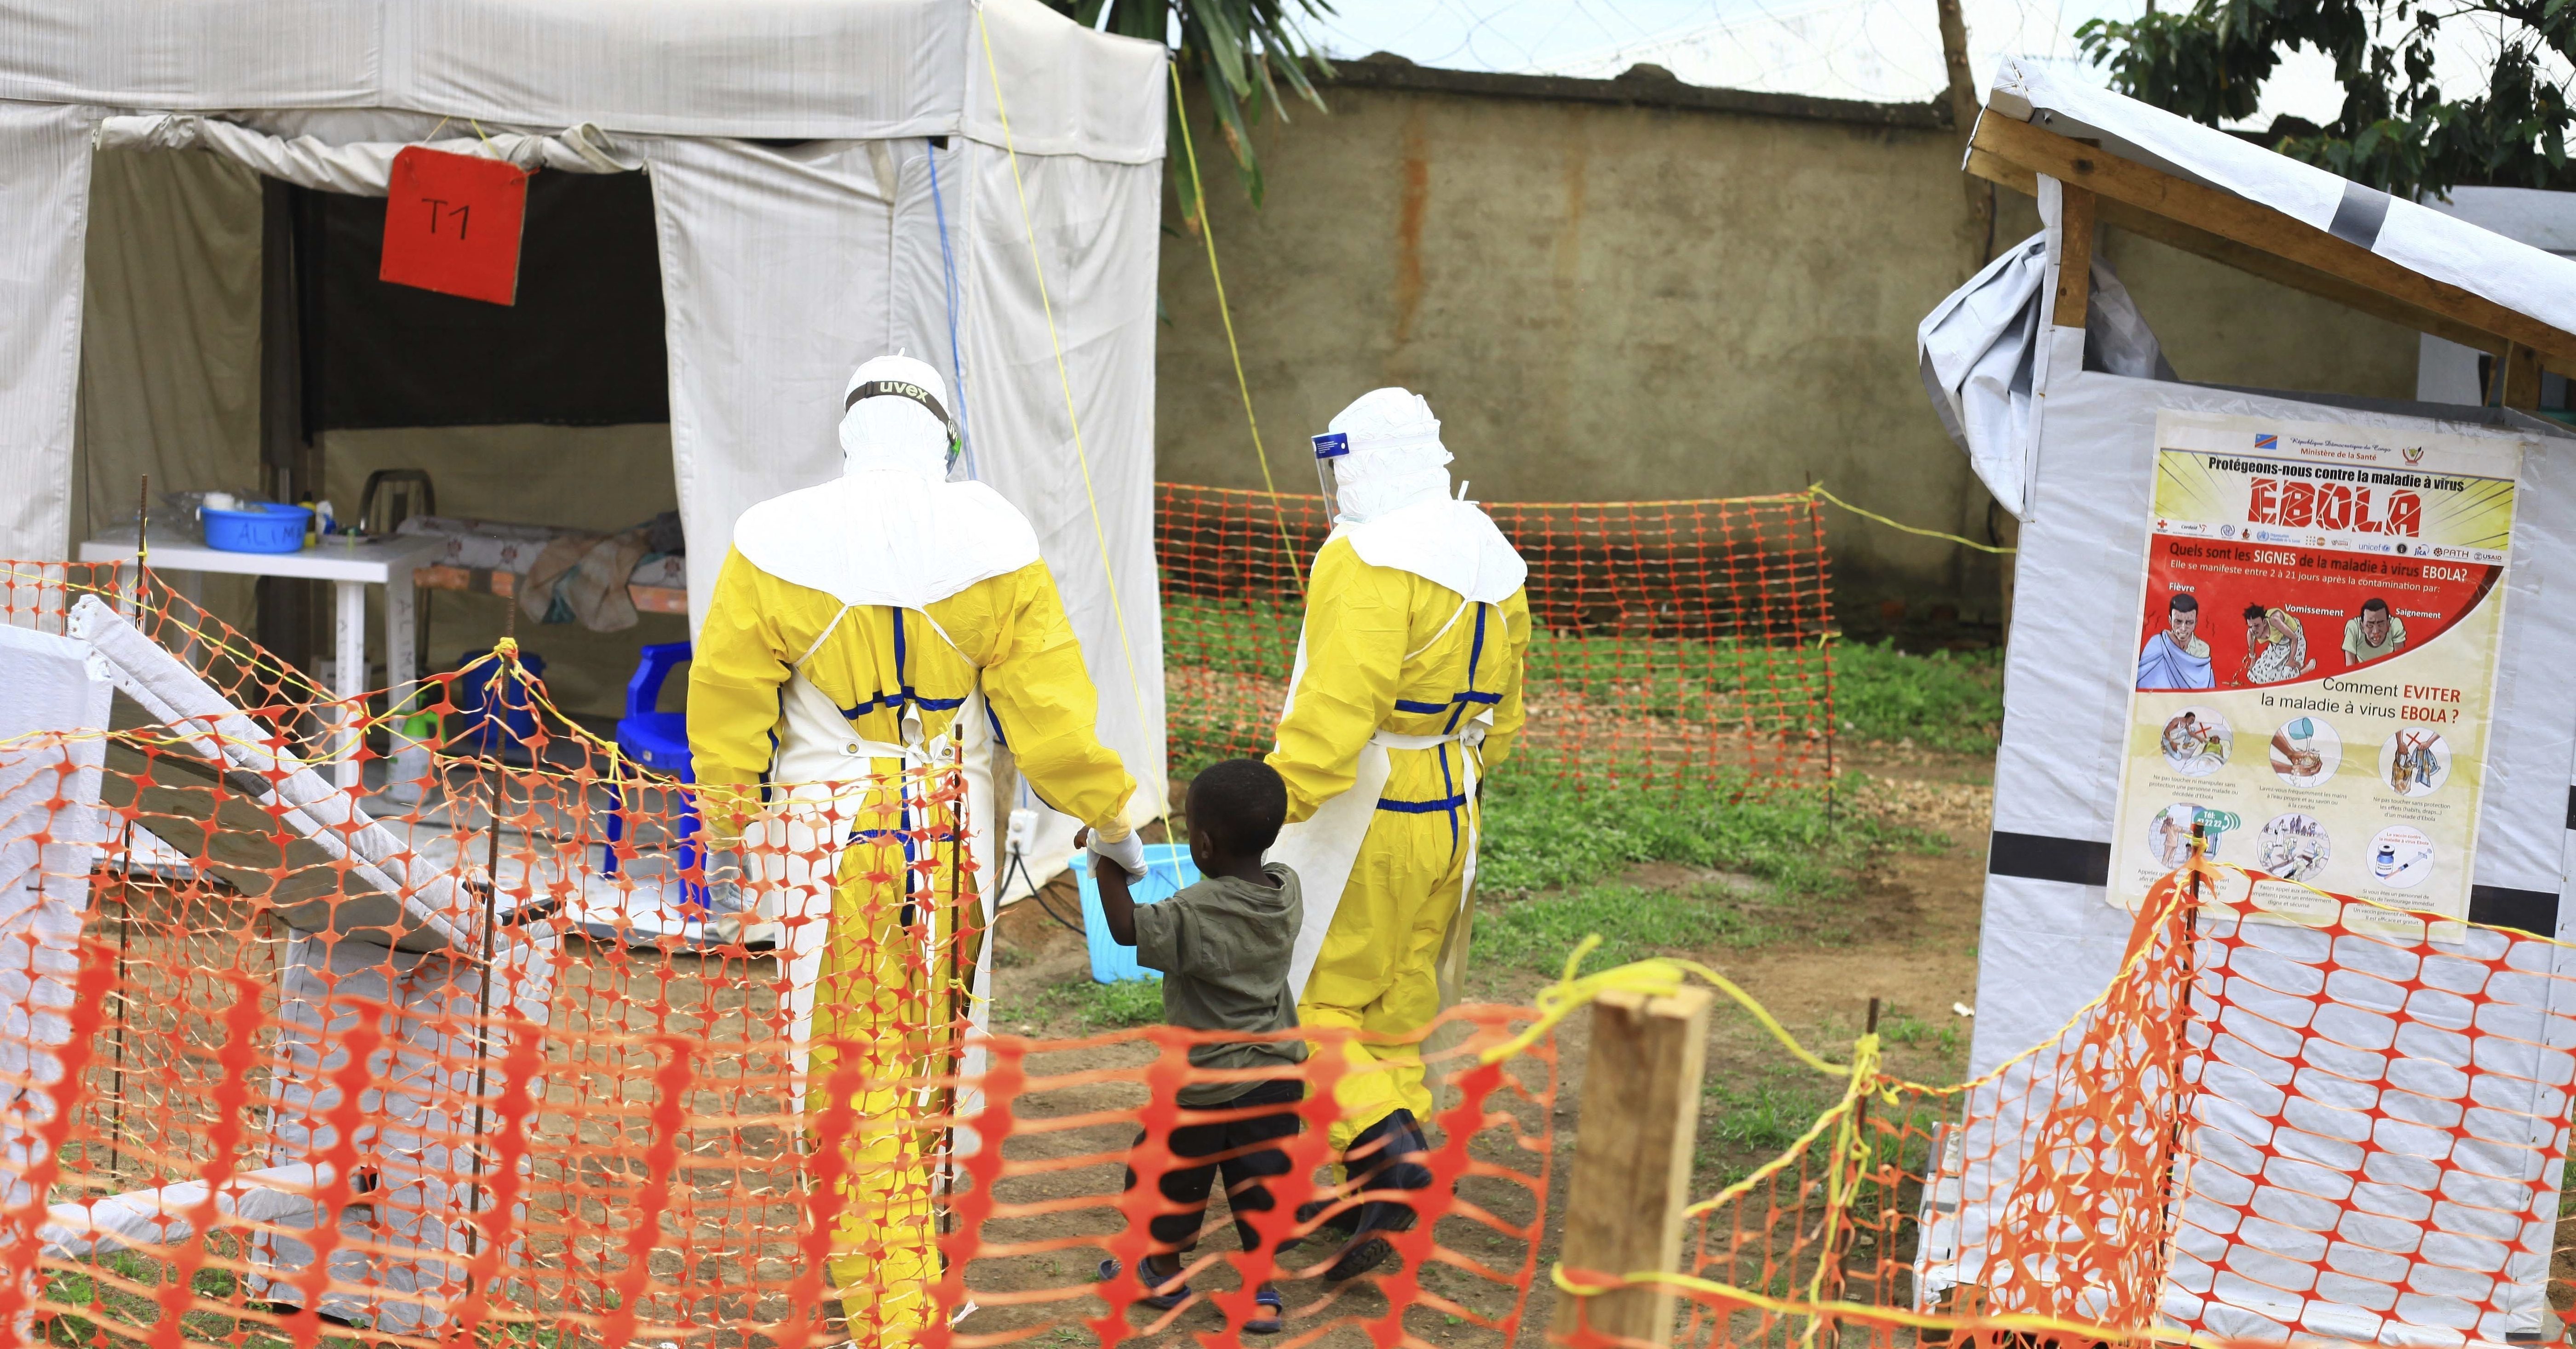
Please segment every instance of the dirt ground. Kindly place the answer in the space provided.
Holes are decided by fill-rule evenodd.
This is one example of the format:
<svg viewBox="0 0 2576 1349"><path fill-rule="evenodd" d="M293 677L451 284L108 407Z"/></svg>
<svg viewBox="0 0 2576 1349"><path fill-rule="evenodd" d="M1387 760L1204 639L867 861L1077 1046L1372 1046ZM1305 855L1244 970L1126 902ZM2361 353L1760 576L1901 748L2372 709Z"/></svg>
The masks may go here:
<svg viewBox="0 0 2576 1349"><path fill-rule="evenodd" d="M1843 1059L1876 997L1891 1070L1923 1082L1953 1082L1964 1072L1971 1022L1953 1007L1974 1008L1977 930L1984 847L1991 816L1990 764L1974 758L1907 752L1864 757L1844 771L1882 820L1947 837L1944 845L1888 853L1862 873L1848 897L1806 903L1787 935L1750 947L1685 951L1746 989L1802 1041L1829 1058ZM1423 1272L1422 1291L1477 1313L1461 1316L1426 1298L1405 1317L1408 1331L1431 1345L1497 1345L1502 1337L1477 1323L1509 1314L1509 1275L1524 1266L1537 1273L1516 1341L1538 1345L1555 1300L1545 1272L1554 1260L1580 1112L1589 1023L1579 1012L1557 1034L1553 1098L1542 1060L1519 1064L1530 1094L1498 1093L1470 1155L1526 1178L1471 1176L1460 1193L1493 1214L1493 1223L1446 1218L1435 1234L1455 1257ZM986 1305L959 1328L972 1335L1048 1327L1030 1343L1071 1347L1094 1340L1076 1321L1103 1310L1079 1288L1105 1252L1080 1240L1121 1230L1122 1220L1108 1207L1118 1182L1114 1157L1133 1127L1119 1122L1013 1138L1004 1153L1015 1160L1090 1158L1090 1164L1009 1177L996 1190L1009 1216L987 1225L990 1238L1057 1247L978 1261L968 1279ZM1723 1002L1712 1026L1694 1195L1707 1196L1792 1140L1841 1089L1794 1062L1750 1017ZM995 1030L1053 1038L1083 1035L1079 991L1089 972L1083 939L1028 903L1007 910L996 933ZM1025 1117L1077 1121L1086 1111L1131 1110L1145 1099L1136 1070L1153 1056L1150 1045L1124 1044L1051 1055L1031 1066L1068 1085L1022 1097ZM1338 1320L1382 1314L1386 1272L1336 1287L1314 1278L1281 1281L1294 1340ZM1606 879L1654 889L1758 891L1752 880L1659 863ZM1485 968L1470 976L1469 1000L1525 1006L1547 981L1535 972ZM1203 1300L1173 1313L1131 1312L1131 1326L1180 1342L1190 1333L1222 1333L1223 1317ZM1548 1210L1534 1252L1514 1229L1531 1226L1542 1173ZM1202 1293L1235 1286L1220 1259L1193 1280ZM1313 1344L1358 1346L1367 1339L1349 1324L1328 1328ZM1198 1259L1233 1251L1233 1236L1213 1224ZM1317 1265L1329 1252L1314 1243L1289 1254L1288 1267ZM1058 910L1073 913L1070 895L1057 895Z"/></svg>

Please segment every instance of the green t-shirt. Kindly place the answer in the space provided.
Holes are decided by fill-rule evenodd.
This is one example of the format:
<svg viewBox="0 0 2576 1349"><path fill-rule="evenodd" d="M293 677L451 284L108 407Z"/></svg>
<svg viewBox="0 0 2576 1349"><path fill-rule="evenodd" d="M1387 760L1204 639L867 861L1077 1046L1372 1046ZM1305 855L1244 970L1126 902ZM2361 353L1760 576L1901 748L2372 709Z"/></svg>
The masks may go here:
<svg viewBox="0 0 2576 1349"><path fill-rule="evenodd" d="M1164 1022L1185 1029L1265 1032L1297 1027L1296 994L1287 986L1291 953L1303 921L1299 880L1288 866L1271 862L1262 869L1271 886L1225 877L1204 879L1159 902L1135 910L1138 964L1163 972ZM1189 1051L1191 1064L1204 1068L1238 1070L1301 1063L1307 1055L1304 1041L1198 1044ZM1205 1108L1222 1104L1251 1089L1252 1082L1198 1083L1182 1088L1175 1099L1184 1107Z"/></svg>

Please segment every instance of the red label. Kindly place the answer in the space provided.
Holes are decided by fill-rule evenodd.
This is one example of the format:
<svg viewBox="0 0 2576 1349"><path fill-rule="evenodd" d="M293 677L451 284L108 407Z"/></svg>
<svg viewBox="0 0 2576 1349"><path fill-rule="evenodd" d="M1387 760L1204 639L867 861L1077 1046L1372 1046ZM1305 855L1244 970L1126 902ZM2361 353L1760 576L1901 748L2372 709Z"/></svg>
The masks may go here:
<svg viewBox="0 0 2576 1349"><path fill-rule="evenodd" d="M505 305L514 305L529 173L498 159L409 147L398 152L391 168L380 280Z"/></svg>

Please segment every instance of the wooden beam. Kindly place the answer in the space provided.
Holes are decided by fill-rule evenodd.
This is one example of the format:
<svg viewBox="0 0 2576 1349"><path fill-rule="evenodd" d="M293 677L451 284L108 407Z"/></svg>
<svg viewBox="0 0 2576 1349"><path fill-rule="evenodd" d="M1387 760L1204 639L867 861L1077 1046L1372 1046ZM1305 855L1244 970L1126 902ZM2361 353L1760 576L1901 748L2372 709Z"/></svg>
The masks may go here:
<svg viewBox="0 0 2576 1349"><path fill-rule="evenodd" d="M2001 114L1991 114L1980 119L1974 145L2019 170L2055 177L2147 213L2181 223L2262 254L2274 256L2444 318L2453 324L2530 346L2543 356L2576 361L2576 336L2456 286L2434 280L2261 204L2189 181Z"/></svg>
<svg viewBox="0 0 2576 1349"><path fill-rule="evenodd" d="M2363 286L2176 220L2117 201L2096 198L2096 226L2122 229L2292 289L2303 291L2393 323L2498 355L2507 343L2502 338ZM1966 172L2035 198L2038 175L1980 148L1969 152Z"/></svg>
<svg viewBox="0 0 2576 1349"><path fill-rule="evenodd" d="M2033 171L2011 162L1983 148L1972 146L1968 152L1965 168L1968 173L2034 198L2037 194L2037 175Z"/></svg>
<svg viewBox="0 0 2576 1349"><path fill-rule="evenodd" d="M1574 1282L1607 1282L1633 1272L1678 1270L1695 1143L1712 995L1705 988L1687 987L1670 996L1654 998L1614 989L1595 1001L1561 1260ZM1674 1296L1664 1288L1627 1288L1586 1297L1560 1293L1551 1329L1557 1338L1584 1331L1667 1347L1673 1338Z"/></svg>
<svg viewBox="0 0 2576 1349"><path fill-rule="evenodd" d="M2096 199L2091 190L2065 183L2062 187L2060 222L2062 246L2060 252L2061 261L2052 317L2055 326L2078 328L2085 327L2089 300L2089 273L2095 245Z"/></svg>
<svg viewBox="0 0 2576 1349"><path fill-rule="evenodd" d="M2105 202L2101 221L2290 288L2313 294L2377 318L2491 353L2501 352L2506 340L2440 313L2408 303L2387 294L2166 217L2122 204Z"/></svg>

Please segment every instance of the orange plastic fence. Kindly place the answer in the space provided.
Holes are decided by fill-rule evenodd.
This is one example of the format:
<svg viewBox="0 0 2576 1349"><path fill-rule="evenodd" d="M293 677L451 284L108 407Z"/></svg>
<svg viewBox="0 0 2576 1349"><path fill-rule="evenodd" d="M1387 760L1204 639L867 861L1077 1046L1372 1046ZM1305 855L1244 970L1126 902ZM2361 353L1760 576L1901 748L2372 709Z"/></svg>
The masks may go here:
<svg viewBox="0 0 2576 1349"><path fill-rule="evenodd" d="M1324 1166L1342 1045L1328 1036L1290 1077L1306 1091L1269 1210L1246 1213L1270 1247L1241 1255L1220 1199L1187 1266L1191 1300L1157 1312L1132 1279L1099 1280L1102 1257L1136 1268L1175 1162L1173 1130L1224 1115L1178 1108L1179 1087L1224 1077L1187 1061L1200 1036L1160 1028L1053 1042L1006 1032L1027 1007L986 1001L995 962L964 834L964 770L948 761L798 792L712 871L683 862L683 795L571 726L500 656L434 680L418 700L458 731L466 687L495 679L526 716L474 750L463 736L408 783L389 778L381 701L344 704L158 585L122 592L111 569L17 567L0 656L44 658L40 633L76 632L118 685L109 727L21 728L0 755L0 1340L100 1345L539 1342L564 1345L1097 1344L1240 1324L1265 1278L1285 1294L1285 1346L1356 1335L1378 1344L1512 1340L1536 1280L1554 1148L1553 1042L1490 1064L1482 1053L1531 1024L1526 1008L1457 1008L1422 1043L1440 1102L1417 1222L1375 1272L1337 1284L1320 1277L1341 1250L1329 1221L1367 1195ZM366 788L342 793L323 779L335 751L362 763Z"/></svg>
<svg viewBox="0 0 2576 1349"><path fill-rule="evenodd" d="M1878 1070L1874 1036L1857 1044L1851 1088L1796 1147L1695 1207L1683 1267L1658 1280L1683 1300L1682 1345L1975 1343L2265 1343L2501 1344L2563 1341L2576 1297L2558 1230L2576 1057L2576 948L2511 929L2418 919L2232 867L2205 866L2166 878L2145 903L2117 979L2055 1039L1960 1087L1913 1084ZM1570 1271L1574 1287L1620 1287L1639 1271ZM1572 1343L1610 1343L1587 1329Z"/></svg>
<svg viewBox="0 0 2576 1349"><path fill-rule="evenodd" d="M1488 503L1486 508L1526 559L1533 638L1526 666L1528 729L1516 762L1575 787L1821 779L1830 775L1834 728L1829 569L1818 503L1802 493L1726 500L1570 504ZM1165 671L1170 742L1177 763L1267 750L1285 697L1298 643L1304 577L1329 528L1318 497L1163 483L1157 486L1156 544L1163 575Z"/></svg>

